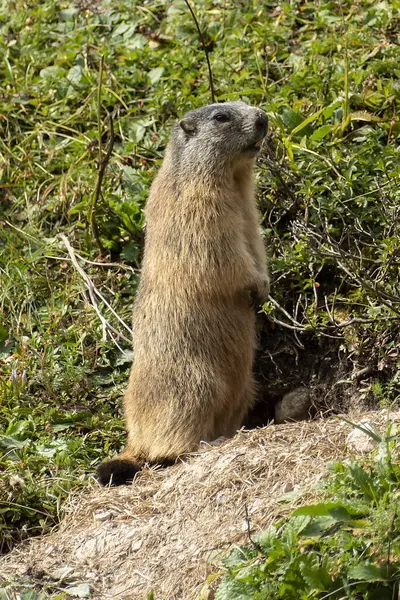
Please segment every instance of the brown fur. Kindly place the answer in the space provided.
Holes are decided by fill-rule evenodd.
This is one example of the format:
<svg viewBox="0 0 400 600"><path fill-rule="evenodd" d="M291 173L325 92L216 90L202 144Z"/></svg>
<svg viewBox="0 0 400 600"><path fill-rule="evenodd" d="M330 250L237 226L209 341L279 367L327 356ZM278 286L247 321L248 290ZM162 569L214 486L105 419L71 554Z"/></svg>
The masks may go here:
<svg viewBox="0 0 400 600"><path fill-rule="evenodd" d="M193 112L174 129L163 164L152 186L146 208L146 236L141 280L134 304L133 323L134 358L124 402L128 436L127 446L118 459L100 464L99 477L103 484L113 480L120 484L119 465L132 461L132 474L147 461L160 462L170 461L184 453L196 450L200 441L211 441L220 436L232 436L239 427L254 399L252 368L255 345L255 316L249 301L249 291L264 301L268 291L268 275L264 247L259 230L259 217L255 201L253 170L257 148L248 149L265 136L267 119L264 112L236 102L210 106ZM229 114L230 123L220 123L215 120L215 111L222 110Z"/></svg>

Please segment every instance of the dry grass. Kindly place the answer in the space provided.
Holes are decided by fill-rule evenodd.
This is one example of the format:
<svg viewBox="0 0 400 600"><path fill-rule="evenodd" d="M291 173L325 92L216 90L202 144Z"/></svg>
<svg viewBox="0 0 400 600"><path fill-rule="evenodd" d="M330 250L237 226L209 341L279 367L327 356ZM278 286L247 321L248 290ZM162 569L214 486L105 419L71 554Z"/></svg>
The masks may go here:
<svg viewBox="0 0 400 600"><path fill-rule="evenodd" d="M153 589L157 600L192 600L197 597L209 573L218 570L218 557L234 545L248 542L245 506L247 506L253 533L264 529L273 521L289 512L294 506L309 500L313 493L310 485L325 474L327 463L351 455L345 439L352 428L338 417L325 420L279 425L251 431L242 431L233 439L193 456L187 461L164 470L143 470L130 488L102 489L94 482L82 495L70 499L67 515L60 527L49 535L21 546L0 561L0 570L4 577L26 574L43 582L49 581L57 568L67 566L71 568L73 581L90 582L93 600L144 600ZM388 412L363 414L383 427ZM302 491L301 497L285 502L280 501L282 494L297 490Z"/></svg>

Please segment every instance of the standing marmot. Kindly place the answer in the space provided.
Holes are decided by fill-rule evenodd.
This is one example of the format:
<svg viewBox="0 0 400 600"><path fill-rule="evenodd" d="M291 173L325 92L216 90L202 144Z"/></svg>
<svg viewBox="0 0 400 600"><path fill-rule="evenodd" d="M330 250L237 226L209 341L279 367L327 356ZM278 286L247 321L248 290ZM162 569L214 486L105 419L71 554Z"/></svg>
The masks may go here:
<svg viewBox="0 0 400 600"><path fill-rule="evenodd" d="M231 436L238 429L254 398L252 367L255 344L255 315L251 307L249 291L261 300L267 297L269 282L264 246L260 235L253 180L253 169L256 157L267 131L268 120L265 113L242 102L230 102L208 106L188 113L173 129L162 166L152 186L146 208L146 235L141 279L134 303L133 323L134 359L124 403L129 442L120 457L101 464L98 469L100 483L117 485L127 482L147 462L170 462L180 455L197 449L200 441L211 441L221 436Z"/></svg>

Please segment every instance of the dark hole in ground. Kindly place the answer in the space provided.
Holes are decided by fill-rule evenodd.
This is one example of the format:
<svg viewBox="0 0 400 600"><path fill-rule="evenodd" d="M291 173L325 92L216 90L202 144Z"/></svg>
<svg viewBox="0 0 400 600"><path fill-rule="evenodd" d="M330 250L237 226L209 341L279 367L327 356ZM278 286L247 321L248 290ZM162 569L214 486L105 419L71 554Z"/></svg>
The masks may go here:
<svg viewBox="0 0 400 600"><path fill-rule="evenodd" d="M349 379L349 374L353 369L353 363L341 349L342 340L325 337L306 332L297 332L296 337L292 331L269 321L264 315L259 315L258 343L254 371L258 386L257 401L254 407L247 416L244 425L248 428L265 426L275 418L275 406L285 395L298 389L308 390L311 404L309 416L334 414L348 409L355 386L338 384L340 380Z"/></svg>

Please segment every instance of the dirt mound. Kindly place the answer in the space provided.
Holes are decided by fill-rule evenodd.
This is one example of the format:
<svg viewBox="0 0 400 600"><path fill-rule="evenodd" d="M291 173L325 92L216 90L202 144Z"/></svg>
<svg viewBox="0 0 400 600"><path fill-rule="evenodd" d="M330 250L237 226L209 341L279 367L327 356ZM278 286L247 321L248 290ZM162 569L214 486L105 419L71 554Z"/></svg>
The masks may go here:
<svg viewBox="0 0 400 600"><path fill-rule="evenodd" d="M252 431L242 431L233 439L190 457L187 461L164 470L143 470L132 486L112 489L102 489L94 482L81 496L71 499L63 522L57 530L43 538L39 538L21 546L0 561L0 580L16 578L60 589L68 583L75 586L85 582L93 600L144 600L153 589L156 600L192 600L197 598L210 572L219 570L214 563L234 544L248 543L246 508L253 533L266 528L272 521L288 512L300 502L309 501L312 494L311 484L325 474L328 462L354 454L346 445L346 438L352 427L338 417L325 420L279 425ZM384 428L388 411L363 414ZM301 500L294 493L291 501L281 502L281 495L302 490Z"/></svg>

